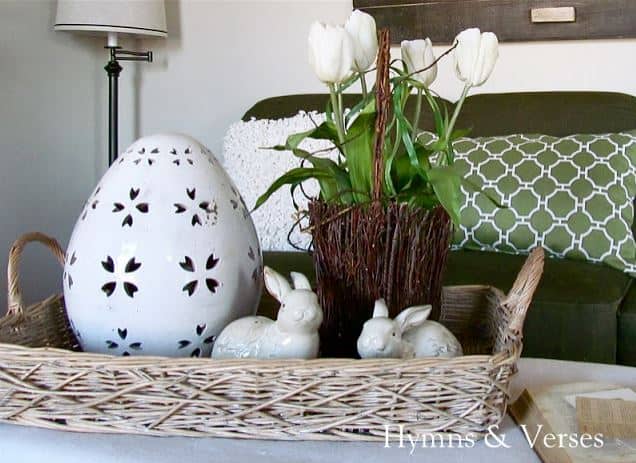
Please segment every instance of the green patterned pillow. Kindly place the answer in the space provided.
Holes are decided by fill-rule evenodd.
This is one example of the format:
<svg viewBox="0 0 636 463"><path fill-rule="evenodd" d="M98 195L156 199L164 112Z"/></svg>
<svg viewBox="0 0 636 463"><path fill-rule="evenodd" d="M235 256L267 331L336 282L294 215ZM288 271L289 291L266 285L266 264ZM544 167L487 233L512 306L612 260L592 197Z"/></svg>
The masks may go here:
<svg viewBox="0 0 636 463"><path fill-rule="evenodd" d="M514 253L525 253L538 246L542 246L553 255L604 263L636 276L636 245L632 231L634 215L633 199L636 195L636 132L593 135L575 135L562 138L542 135L516 135L458 140L454 146L457 153L456 165L461 174L501 201L506 208L498 208L483 195L462 187L463 201L461 224L454 235L454 247Z"/></svg>

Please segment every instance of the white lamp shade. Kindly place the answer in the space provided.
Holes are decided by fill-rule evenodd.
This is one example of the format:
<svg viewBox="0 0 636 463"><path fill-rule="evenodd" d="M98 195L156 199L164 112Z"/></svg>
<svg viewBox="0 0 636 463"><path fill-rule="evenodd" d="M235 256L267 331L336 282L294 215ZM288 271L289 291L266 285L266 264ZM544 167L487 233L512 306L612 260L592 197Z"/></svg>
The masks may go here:
<svg viewBox="0 0 636 463"><path fill-rule="evenodd" d="M164 0L58 0L57 12L54 29L65 31L79 31L133 34L160 37L167 37L165 9Z"/></svg>

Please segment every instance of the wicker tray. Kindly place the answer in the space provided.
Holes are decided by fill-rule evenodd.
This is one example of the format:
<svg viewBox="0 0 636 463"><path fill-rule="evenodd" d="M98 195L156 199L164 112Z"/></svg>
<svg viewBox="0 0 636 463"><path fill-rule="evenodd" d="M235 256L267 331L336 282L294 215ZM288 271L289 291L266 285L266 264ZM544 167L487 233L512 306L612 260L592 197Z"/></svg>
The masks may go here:
<svg viewBox="0 0 636 463"><path fill-rule="evenodd" d="M26 242L41 241L63 262L64 252L54 240L35 232L19 239L11 249L8 268L9 310L0 325L0 421L80 432L132 433L162 436L213 436L270 439L331 440L384 440L387 424L394 433L401 424L405 432L418 433L442 432L479 437L503 418L507 406L509 381L522 350L522 329L525 315L543 270L543 250L535 250L527 260L508 296L494 288L482 286L445 287L443 295L442 320L458 337L468 355L454 359L374 360L333 359L271 361L141 357L117 357L77 352L79 348L69 328L62 296L53 296L24 310L18 283L18 260Z"/></svg>

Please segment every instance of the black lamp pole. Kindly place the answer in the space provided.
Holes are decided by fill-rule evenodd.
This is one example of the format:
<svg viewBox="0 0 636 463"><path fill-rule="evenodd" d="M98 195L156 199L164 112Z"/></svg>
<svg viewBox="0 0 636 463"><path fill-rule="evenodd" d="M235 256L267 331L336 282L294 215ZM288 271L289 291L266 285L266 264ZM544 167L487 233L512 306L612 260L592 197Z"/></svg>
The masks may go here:
<svg viewBox="0 0 636 463"><path fill-rule="evenodd" d="M110 49L110 60L105 67L109 80L109 166L117 159L118 153L118 81L119 75L122 69L118 61L137 61L152 62L153 56L151 51L143 52L137 52L124 50L117 46L108 46L104 48Z"/></svg>

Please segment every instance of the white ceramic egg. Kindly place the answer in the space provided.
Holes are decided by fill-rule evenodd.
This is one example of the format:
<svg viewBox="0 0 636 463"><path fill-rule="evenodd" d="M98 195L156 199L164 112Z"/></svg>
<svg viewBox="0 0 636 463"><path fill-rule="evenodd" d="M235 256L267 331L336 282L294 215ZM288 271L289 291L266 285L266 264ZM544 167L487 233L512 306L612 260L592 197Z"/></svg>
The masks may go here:
<svg viewBox="0 0 636 463"><path fill-rule="evenodd" d="M68 248L64 274L64 294L68 315L74 332L84 351L123 355L210 356L215 338L227 324L238 318L255 313L262 289L262 256L254 225L244 202L229 177L209 150L191 137L172 134L160 134L139 139L119 157L103 177L89 199L75 226Z"/></svg>

